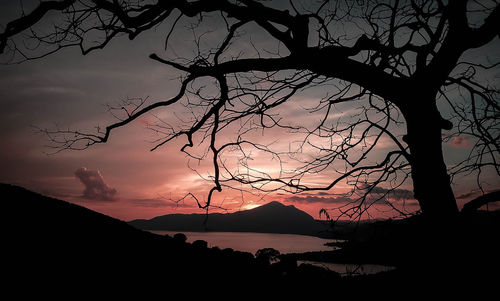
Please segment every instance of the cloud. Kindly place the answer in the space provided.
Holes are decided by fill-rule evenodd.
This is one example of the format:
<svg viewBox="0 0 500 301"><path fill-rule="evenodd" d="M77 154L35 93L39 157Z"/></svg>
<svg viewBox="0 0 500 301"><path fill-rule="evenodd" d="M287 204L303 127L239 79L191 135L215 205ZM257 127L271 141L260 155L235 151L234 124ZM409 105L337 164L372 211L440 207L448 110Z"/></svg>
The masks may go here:
<svg viewBox="0 0 500 301"><path fill-rule="evenodd" d="M131 201L134 205L135 206L141 207L156 208L174 208L185 209L198 208L196 205L196 207L192 204L187 204L184 202L178 202L171 200L162 199L154 198L145 198L143 199L132 199Z"/></svg>
<svg viewBox="0 0 500 301"><path fill-rule="evenodd" d="M455 136L457 137L453 137L447 144L456 148L471 148L471 146L466 138L459 136Z"/></svg>
<svg viewBox="0 0 500 301"><path fill-rule="evenodd" d="M83 198L90 200L108 201L112 201L116 200L117 190L108 186L105 182L100 172L94 170L90 170L84 167L81 167L75 171L75 176L81 181L85 188L83 192Z"/></svg>
<svg viewBox="0 0 500 301"><path fill-rule="evenodd" d="M332 195L330 193L326 192L318 192L317 195L326 196Z"/></svg>
<svg viewBox="0 0 500 301"><path fill-rule="evenodd" d="M412 191L404 189L388 189L380 187L375 187L371 190L371 194L387 194L388 199L399 200L405 200L414 199L414 195Z"/></svg>
<svg viewBox="0 0 500 301"><path fill-rule="evenodd" d="M355 200L349 197L343 196L333 196L330 194L322 192L316 194L310 194L294 195L286 198L287 201L295 202L305 204L321 203L338 204L347 203L351 203ZM380 187L375 187L370 191L370 195L382 195L386 194L387 198L395 201L408 200L413 200L414 196L412 191L404 189L394 189L392 190Z"/></svg>
<svg viewBox="0 0 500 301"><path fill-rule="evenodd" d="M343 203L352 202L353 200L347 197L339 196L340 197L335 197L331 196L327 197L311 195L299 196L295 195L287 198L285 199L288 201L300 203L304 204L319 203L325 203L336 204Z"/></svg>
<svg viewBox="0 0 500 301"><path fill-rule="evenodd" d="M456 199L465 199L470 198L476 195L478 193L475 191L469 191L471 192L464 193L457 196L456 195Z"/></svg>
<svg viewBox="0 0 500 301"><path fill-rule="evenodd" d="M394 200L414 200L414 195L413 191L405 189L389 188L380 187L378 186L372 187L368 184L362 183L356 187L363 193L369 192L370 195L385 195L386 198Z"/></svg>

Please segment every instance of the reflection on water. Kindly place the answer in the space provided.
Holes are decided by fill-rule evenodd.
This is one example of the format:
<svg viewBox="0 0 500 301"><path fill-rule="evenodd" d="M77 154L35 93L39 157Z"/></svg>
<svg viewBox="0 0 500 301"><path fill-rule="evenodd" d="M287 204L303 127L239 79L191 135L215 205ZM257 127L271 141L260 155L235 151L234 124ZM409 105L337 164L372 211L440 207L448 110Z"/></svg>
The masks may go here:
<svg viewBox="0 0 500 301"><path fill-rule="evenodd" d="M296 253L301 253L315 251L327 251L334 250L334 247L325 246L325 243L331 242L336 240L323 239L316 237L302 235L286 234L262 233L238 232L183 232L187 237L188 242L192 242L198 240L203 240L207 241L209 247L230 248L239 251L249 252L255 254L259 249L268 248L272 248L278 250L281 254ZM172 236L180 231L150 231L161 235L167 234Z"/></svg>
<svg viewBox="0 0 500 301"><path fill-rule="evenodd" d="M298 261L298 264L303 264L301 263L309 264L321 267L338 273L344 276L364 275L371 274L375 274L381 272L389 271L395 269L394 267L381 265L369 264L352 264L330 263L310 261Z"/></svg>

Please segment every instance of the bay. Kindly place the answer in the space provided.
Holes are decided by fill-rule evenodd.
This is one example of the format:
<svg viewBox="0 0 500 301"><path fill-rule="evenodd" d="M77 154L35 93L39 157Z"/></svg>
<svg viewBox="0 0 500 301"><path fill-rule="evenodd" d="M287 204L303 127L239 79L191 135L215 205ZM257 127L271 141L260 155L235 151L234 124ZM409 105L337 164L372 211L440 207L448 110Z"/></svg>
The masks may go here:
<svg viewBox="0 0 500 301"><path fill-rule="evenodd" d="M171 236L177 233L184 233L187 237L187 241L190 243L197 240L203 240L207 242L209 247L218 247L222 249L229 248L238 251L248 252L254 254L260 249L267 248L272 248L278 250L281 254L300 253L318 251L332 251L335 247L325 246L325 243L334 242L335 240L319 238L311 236L291 234L262 233L244 232L194 232L164 231L156 230L150 232L162 235L167 234Z"/></svg>
<svg viewBox="0 0 500 301"><path fill-rule="evenodd" d="M328 251L337 249L337 247L326 246L325 243L332 242L337 242L337 240L319 238L311 236L290 234L263 233L243 232L195 232L177 231L151 230L150 232L161 235L167 235L172 236L178 233L182 233L186 235L187 241L191 243L197 240L202 240L206 241L209 247L217 247L221 249L230 248L237 251L248 252L254 255L259 249L268 248L272 248L277 250L282 254L311 252L318 251ZM321 267L338 273L343 276L369 274L373 274L394 269L394 267L370 264L356 264L330 263L300 260L299 264L305 263Z"/></svg>

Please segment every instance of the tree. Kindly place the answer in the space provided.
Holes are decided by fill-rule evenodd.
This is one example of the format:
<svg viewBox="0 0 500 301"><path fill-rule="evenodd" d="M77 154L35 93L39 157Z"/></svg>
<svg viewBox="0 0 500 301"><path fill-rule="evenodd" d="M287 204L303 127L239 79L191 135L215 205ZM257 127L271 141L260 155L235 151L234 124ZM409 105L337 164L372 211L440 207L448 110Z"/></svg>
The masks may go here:
<svg viewBox="0 0 500 301"><path fill-rule="evenodd" d="M265 265L269 265L279 260L280 255L279 251L272 248L263 248L265 249L260 249L255 253L255 257L257 261Z"/></svg>
<svg viewBox="0 0 500 301"><path fill-rule="evenodd" d="M283 189L294 193L330 190L343 181L353 183L352 195L357 194L357 203L341 213L359 217L372 202L368 197L378 191L380 200L395 192L412 176L414 196L423 213L430 216L454 216L459 210L450 182L459 173L475 173L481 189L481 174L487 169L499 177L499 91L488 72L498 67L498 38L500 34L500 7L497 1L438 0L296 1L219 0L213 1L160 0L154 1L61 0L41 2L34 10L8 23L0 37L0 51L13 61L39 58L67 47L78 47L84 55L103 47L119 36L127 36L130 40L164 22L170 24L165 36L165 48L168 52L170 37L186 22L193 33L194 55L187 58L175 57L171 60L153 52L149 58L183 72L178 93L170 99L147 104L145 99L128 100L121 106L108 108L118 121L94 133L66 130L43 130L60 149L79 149L106 142L113 131L152 111L181 104L192 115L175 124L162 120L152 127L160 136L153 150L179 137L188 139L182 150L200 161L210 155L213 171L210 178L214 183L204 203L197 202L201 208L209 208L214 193L239 182L265 192ZM295 97L320 86L326 93L311 106L298 112L321 114L314 126L283 120L279 114ZM287 154L248 138L255 130L281 129L304 136L298 146ZM466 135L473 145L469 154L462 162L448 168L443 157L443 141ZM249 149L265 153L282 163L291 157L297 162L292 171L282 168L277 175L251 167ZM205 33L196 32L210 18L219 18L218 33L224 32L217 42L203 40ZM334 167L338 175L326 185L312 185L305 178ZM264 47L253 42L248 31L259 30L267 35L269 43ZM224 156L228 151L239 152L240 169L228 164ZM383 138L389 140L392 146L379 160L380 142ZM355 113L335 118L344 104L349 104ZM45 20L54 23L51 32L36 30ZM196 144L207 146L199 157L189 152ZM471 50L482 48L487 57L471 56ZM238 128L230 141L220 133ZM305 147L316 152L314 157L305 156ZM345 165L342 169L335 165L339 160Z"/></svg>

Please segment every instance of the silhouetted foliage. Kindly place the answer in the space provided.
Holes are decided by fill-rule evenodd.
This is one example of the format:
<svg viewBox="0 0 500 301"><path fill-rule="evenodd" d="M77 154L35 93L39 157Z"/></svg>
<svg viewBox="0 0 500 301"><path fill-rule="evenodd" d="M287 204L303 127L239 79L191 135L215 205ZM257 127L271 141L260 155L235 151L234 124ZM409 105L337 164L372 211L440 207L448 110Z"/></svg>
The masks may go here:
<svg viewBox="0 0 500 301"><path fill-rule="evenodd" d="M497 255L500 250L500 245L497 238L500 227L500 211L488 212L483 211L468 215L461 215L445 223L434 220L429 221L424 216L417 216L402 220L388 220L364 223L360 225L355 233L350 233L348 239L339 250L322 252L312 252L301 254L287 255L298 260L307 260L323 262L362 264L380 264L397 267L397 273L401 273L401 280L412 278L425 280L429 283L435 282L437 287L441 290L444 279L461 283L471 288L477 288L488 283L494 283L500 279L500 260ZM391 277L390 273L377 275L378 279L382 280L386 276ZM360 278L371 279L364 276Z"/></svg>
<svg viewBox="0 0 500 301"><path fill-rule="evenodd" d="M206 248L208 247L208 243L206 241L202 240L195 240L197 241L193 241L192 245L195 247L200 248Z"/></svg>
<svg viewBox="0 0 500 301"><path fill-rule="evenodd" d="M187 238L185 234L181 233L177 233L173 236L174 240L175 240L179 242L184 243L187 241Z"/></svg>
<svg viewBox="0 0 500 301"><path fill-rule="evenodd" d="M261 262L263 264L268 265L278 260L280 255L279 251L272 248L263 248L265 249L260 249L256 252L255 256L257 261Z"/></svg>

